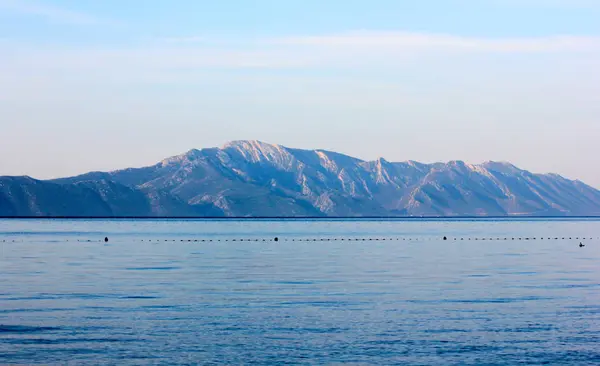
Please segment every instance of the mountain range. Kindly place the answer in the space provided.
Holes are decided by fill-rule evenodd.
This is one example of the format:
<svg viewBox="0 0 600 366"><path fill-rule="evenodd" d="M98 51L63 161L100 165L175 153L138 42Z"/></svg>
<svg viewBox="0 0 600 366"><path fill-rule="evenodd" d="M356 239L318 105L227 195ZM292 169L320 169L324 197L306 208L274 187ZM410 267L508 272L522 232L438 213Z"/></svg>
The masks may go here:
<svg viewBox="0 0 600 366"><path fill-rule="evenodd" d="M0 177L0 216L15 216L158 217L292 217L431 216L589 216L600 215L600 191L579 181L567 179L555 174L535 174L505 162L488 162L474 166L461 161L427 164L412 161L390 162L382 158L374 161L366 161L342 154L323 150L302 150L256 141L233 141L220 148L193 149L184 154L168 158L152 166L105 172L92 172L78 176L51 180L38 180L28 177Z"/></svg>

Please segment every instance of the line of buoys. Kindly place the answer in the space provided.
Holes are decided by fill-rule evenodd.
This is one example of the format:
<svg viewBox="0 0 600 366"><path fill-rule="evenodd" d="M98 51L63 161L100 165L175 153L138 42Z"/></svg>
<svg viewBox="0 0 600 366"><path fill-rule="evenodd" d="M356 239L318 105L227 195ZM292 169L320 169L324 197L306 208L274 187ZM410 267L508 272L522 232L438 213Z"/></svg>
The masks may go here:
<svg viewBox="0 0 600 366"><path fill-rule="evenodd" d="M247 239L243 238L221 239L181 239L180 242L249 242L272 241L276 242L283 241L299 241L314 242L337 241L408 241L431 241L436 239L430 237L422 238L415 238L397 237L393 238L385 237L378 237L344 238L282 238L276 237L272 239ZM467 240L482 241L505 241L509 240L516 241L557 240L572 240L572 238L563 238L557 237L553 238L537 237L480 237L459 237L449 238L445 236L440 240L447 241L463 241ZM151 242L155 241L160 243L160 239L152 240L154 239L140 239L142 242L146 241ZM584 237L579 240L592 240L592 238L586 238ZM86 242L91 242L91 240L77 240L80 241ZM171 240L164 239L163 242L168 242ZM104 241L108 241L107 237Z"/></svg>
<svg viewBox="0 0 600 366"><path fill-rule="evenodd" d="M269 241L276 242L284 241L299 242L320 242L353 241L357 242L372 241L408 241L417 242L441 240L442 241L528 241L549 240L564 241L575 240L579 241L592 240L600 240L600 237L558 237L546 237L542 236L538 237L471 237L467 236L451 237L446 236L438 237L414 237L394 236L392 237L342 237L334 238L330 237L316 238L286 238L274 237L270 239L264 238L235 238L225 239L221 238L217 239L198 238L190 239L179 239L179 242L200 242L204 243L211 242L265 242ZM148 242L152 243L169 242L175 242L178 240L172 239L132 239L132 241ZM73 239L73 241L81 242L85 243L98 242L98 240L84 239ZM1 239L2 243L11 242L24 242L24 240L13 240ZM100 242L109 243L109 238L105 237L99 240ZM64 240L69 243L69 238Z"/></svg>

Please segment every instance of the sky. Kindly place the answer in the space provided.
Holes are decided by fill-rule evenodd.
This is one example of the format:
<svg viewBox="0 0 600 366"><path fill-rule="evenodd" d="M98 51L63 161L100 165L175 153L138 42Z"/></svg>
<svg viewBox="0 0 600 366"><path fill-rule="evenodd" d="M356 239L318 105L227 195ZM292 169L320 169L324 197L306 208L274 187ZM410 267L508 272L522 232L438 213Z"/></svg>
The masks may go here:
<svg viewBox="0 0 600 366"><path fill-rule="evenodd" d="M205 0L0 0L0 175L28 175L42 179L148 165L190 149L220 146L231 140L253 139L297 148L334 150L370 161L382 156L389 161L415 160L425 162L460 160L475 164L491 160L506 161L536 173L553 172L600 188L600 170L597 165L600 131L600 0Z"/></svg>

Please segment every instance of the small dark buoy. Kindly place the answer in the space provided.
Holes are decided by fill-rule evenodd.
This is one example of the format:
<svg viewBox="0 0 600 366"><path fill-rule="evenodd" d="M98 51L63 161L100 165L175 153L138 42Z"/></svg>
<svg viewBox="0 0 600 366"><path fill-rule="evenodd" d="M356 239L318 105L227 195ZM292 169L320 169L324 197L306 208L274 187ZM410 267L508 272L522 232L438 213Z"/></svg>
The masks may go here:
<svg viewBox="0 0 600 366"><path fill-rule="evenodd" d="M109 239L106 237L104 238L104 242L108 242Z"/></svg>
<svg viewBox="0 0 600 366"><path fill-rule="evenodd" d="M580 248L586 246L584 244L580 242L579 246Z"/></svg>
<svg viewBox="0 0 600 366"><path fill-rule="evenodd" d="M445 237L444 235L443 240L446 241L447 239L446 235Z"/></svg>

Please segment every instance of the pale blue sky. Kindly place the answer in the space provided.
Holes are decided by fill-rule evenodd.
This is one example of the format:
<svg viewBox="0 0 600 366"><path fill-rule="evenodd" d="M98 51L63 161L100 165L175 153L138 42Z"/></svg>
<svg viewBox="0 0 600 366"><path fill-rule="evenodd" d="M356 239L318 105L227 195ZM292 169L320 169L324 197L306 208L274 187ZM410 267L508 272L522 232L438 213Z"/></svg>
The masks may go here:
<svg viewBox="0 0 600 366"><path fill-rule="evenodd" d="M600 187L600 172L596 167L600 137L600 0L320 0L170 1L0 0L0 175L28 175L43 178L153 164L162 158L196 148L217 146L234 139L256 139L293 147L330 149L366 159L441 161L460 159L472 163L502 159L534 172L555 172Z"/></svg>

